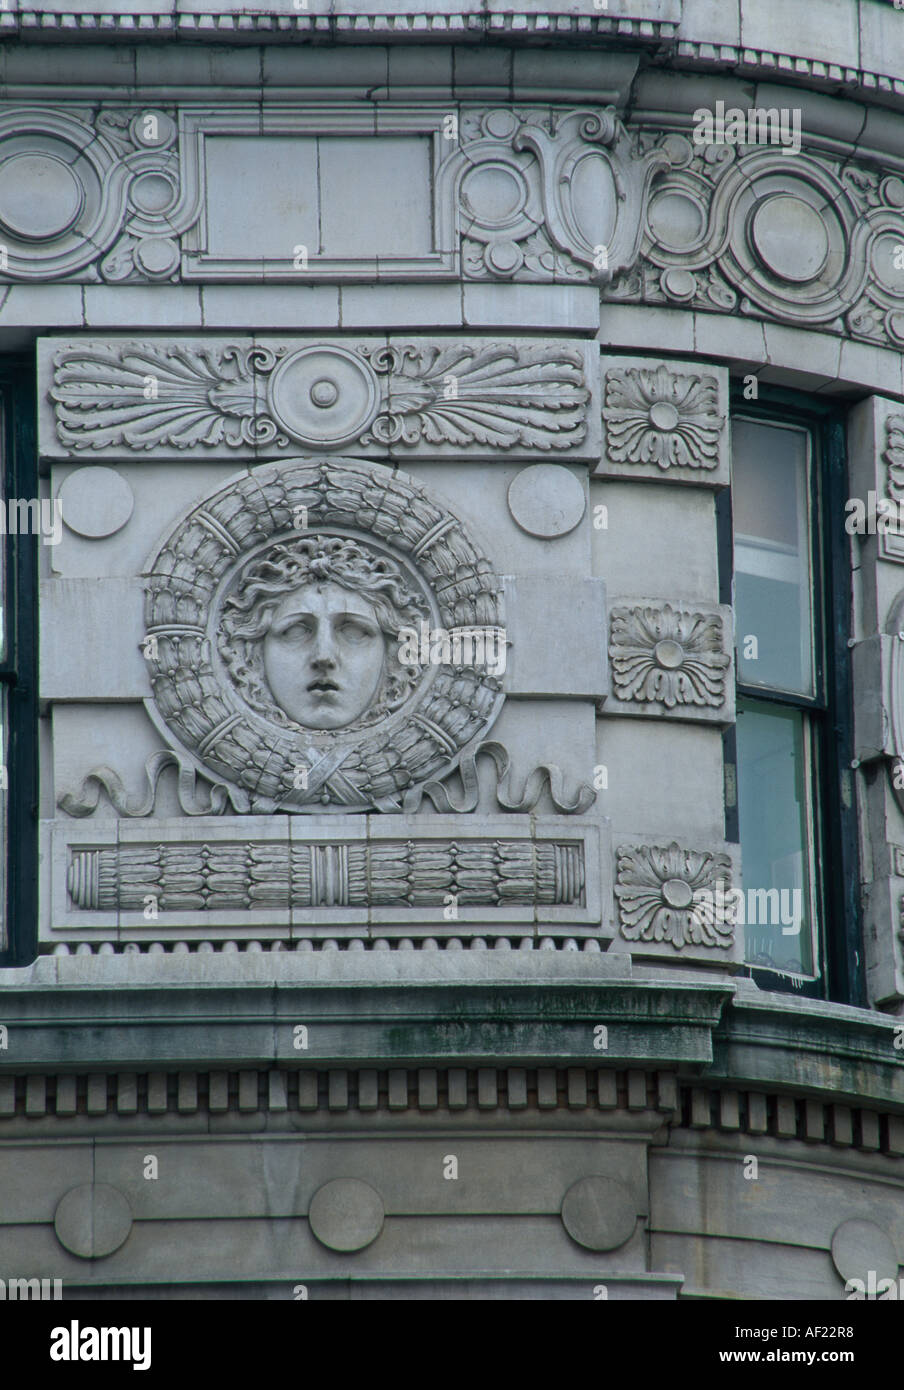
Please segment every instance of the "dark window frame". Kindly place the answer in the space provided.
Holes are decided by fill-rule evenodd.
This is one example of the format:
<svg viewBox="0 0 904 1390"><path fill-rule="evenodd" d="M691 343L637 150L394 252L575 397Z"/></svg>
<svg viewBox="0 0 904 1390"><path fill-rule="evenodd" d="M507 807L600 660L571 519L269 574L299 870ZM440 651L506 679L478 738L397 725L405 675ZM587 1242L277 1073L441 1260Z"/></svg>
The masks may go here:
<svg viewBox="0 0 904 1390"><path fill-rule="evenodd" d="M4 911L5 939L0 935L0 967L23 966L34 960L37 953L38 795L38 646L37 606L39 536L14 534L5 536L4 600L6 623L6 653L0 661L0 682L6 690L6 760L8 789L0 792L5 800L5 892ZM0 359L0 423L3 457L3 507L10 498L30 499L39 497L35 420L36 416L34 365L29 359Z"/></svg>
<svg viewBox="0 0 904 1390"><path fill-rule="evenodd" d="M730 415L800 426L810 430L812 441L810 493L815 697L796 696L737 682L739 697L812 711L814 804L811 811L817 827L815 853L820 978L793 991L804 996L863 1006L866 1002L862 947L857 809L851 767L853 756L853 699L849 645L851 613L851 573L849 539L844 526L849 491L846 472L845 413L837 404L783 388L759 384L757 399L745 399L741 379L731 381ZM717 494L720 602L732 604L733 554L731 487ZM739 842L735 727L729 729L723 739L726 795L725 831L728 841ZM777 972L746 967L748 973L761 988L775 991L785 988Z"/></svg>

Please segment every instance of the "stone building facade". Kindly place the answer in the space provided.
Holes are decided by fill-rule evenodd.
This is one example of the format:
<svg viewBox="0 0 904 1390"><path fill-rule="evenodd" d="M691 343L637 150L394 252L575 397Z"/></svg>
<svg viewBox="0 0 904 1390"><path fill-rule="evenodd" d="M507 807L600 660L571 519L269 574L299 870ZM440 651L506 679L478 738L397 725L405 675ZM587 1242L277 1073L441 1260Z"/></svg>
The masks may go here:
<svg viewBox="0 0 904 1390"><path fill-rule="evenodd" d="M66 1297L844 1299L854 1279L896 1279L904 1257L904 637L904 12L887 0L538 0L252 3L50 1L0 11L0 388L4 403L6 873L0 1030L0 1276L62 1278Z"/></svg>

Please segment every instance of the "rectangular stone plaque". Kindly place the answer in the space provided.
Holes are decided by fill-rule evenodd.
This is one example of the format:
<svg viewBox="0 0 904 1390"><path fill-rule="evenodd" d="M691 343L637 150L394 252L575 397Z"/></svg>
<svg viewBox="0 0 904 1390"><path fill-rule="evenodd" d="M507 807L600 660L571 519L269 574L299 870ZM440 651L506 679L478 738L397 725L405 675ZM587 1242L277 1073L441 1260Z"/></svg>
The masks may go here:
<svg viewBox="0 0 904 1390"><path fill-rule="evenodd" d="M182 238L182 277L187 280L340 278L365 281L413 273L447 279L459 274L452 202L439 196L435 174L450 146L442 135L443 112L402 108L379 113L379 125L371 107L324 112L279 107L222 111L187 110L183 113L181 147L187 186L196 184L204 213Z"/></svg>
<svg viewBox="0 0 904 1390"><path fill-rule="evenodd" d="M481 818L432 816L198 817L177 822L143 818L82 824L64 819L42 822L42 837L50 867L50 901L42 916L42 939L145 941L175 939L302 938L448 937L499 932L527 935L608 936L611 894L608 822L600 817L550 817L538 824L532 816L516 814Z"/></svg>

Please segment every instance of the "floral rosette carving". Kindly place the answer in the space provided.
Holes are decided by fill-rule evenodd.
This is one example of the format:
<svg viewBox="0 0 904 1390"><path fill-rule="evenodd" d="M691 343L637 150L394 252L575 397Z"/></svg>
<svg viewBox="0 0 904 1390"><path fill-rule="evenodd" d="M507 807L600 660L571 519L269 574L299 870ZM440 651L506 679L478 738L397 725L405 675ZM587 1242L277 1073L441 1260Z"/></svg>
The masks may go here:
<svg viewBox="0 0 904 1390"><path fill-rule="evenodd" d="M672 467L713 470L719 463L719 441L724 423L719 414L717 378L711 376L676 373L662 365L650 369L636 368L613 369L607 374L604 415L608 441L607 452L613 462L643 465L654 464L664 471Z"/></svg>
<svg viewBox="0 0 904 1390"><path fill-rule="evenodd" d="M690 945L730 949L734 938L734 895L728 891L731 886L731 861L727 855L705 851L684 850L674 842L667 846L620 847L617 852L617 881L614 890L617 901L621 935L628 941L668 942L678 951Z"/></svg>
<svg viewBox="0 0 904 1390"><path fill-rule="evenodd" d="M723 646L723 625L720 615L680 610L667 604L661 607L616 608L612 611L609 650L615 695L623 701L657 702L669 709L682 705L719 707L725 699L725 681L730 659Z"/></svg>

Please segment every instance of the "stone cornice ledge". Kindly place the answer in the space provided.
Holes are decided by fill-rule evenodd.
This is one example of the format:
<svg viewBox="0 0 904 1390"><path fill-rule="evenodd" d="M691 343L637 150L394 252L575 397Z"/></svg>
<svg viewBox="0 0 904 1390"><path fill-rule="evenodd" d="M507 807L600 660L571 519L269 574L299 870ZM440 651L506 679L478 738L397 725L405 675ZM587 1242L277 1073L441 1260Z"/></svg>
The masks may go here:
<svg viewBox="0 0 904 1390"><path fill-rule="evenodd" d="M107 13L101 0L96 9L73 13L70 0L41 0L32 7L15 3L0 13L0 38L106 41L188 40L225 43L320 42L468 42L503 39L511 44L617 42L655 49L657 57L696 69L769 75L830 90L856 89L886 101L904 97L904 45L899 39L904 17L889 0L850 0L840 9L833 0L808 0L805 13L792 23L777 24L771 0L611 0L598 10L571 0L393 0L392 5L375 0L306 0L296 6L271 0L209 0L201 5L192 0L139 0Z"/></svg>
<svg viewBox="0 0 904 1390"><path fill-rule="evenodd" d="M901 1022L860 1008L796 999L783 995L757 993L747 982L739 982L730 1008L724 1014L713 1036L713 1065L707 1069L707 1080L767 1089L786 1088L842 1103L871 1103L904 1108L904 1052L894 1046Z"/></svg>
<svg viewBox="0 0 904 1390"><path fill-rule="evenodd" d="M455 953L447 962L406 952L401 964L392 957L327 954L317 966L306 956L303 976L290 956L285 974L264 958L208 958L203 979L191 978L185 958L109 957L103 975L87 982L81 958L45 957L27 971L0 971L0 1020L8 1029L8 1047L0 1053L0 1073L148 1068L224 1068L266 1064L314 1067L480 1065L619 1066L646 1070L676 1067L680 1076L704 1085L791 1092L837 1103L871 1104L904 1111L904 1053L894 1047L896 1021L865 1010L760 993L745 981L631 979L626 962L571 953L517 954L500 961L491 954ZM307 1028L305 1049L295 1048L297 1025ZM607 1029L605 1049L598 1046L600 1024Z"/></svg>
<svg viewBox="0 0 904 1390"><path fill-rule="evenodd" d="M730 982L640 982L598 967L593 975L545 970L542 966L481 971L482 978L436 978L383 979L320 979L162 983L72 984L45 982L4 989L0 1003L9 1043L0 1056L0 1072L90 1070L155 1067L215 1069L266 1063L312 1067L461 1064L492 1066L503 1056L507 1065L615 1064L639 1067L686 1066L694 1076L712 1060L712 1036L732 989ZM296 1046L298 1025L306 1029L303 1048ZM606 1028L605 1048L598 1047L600 1023Z"/></svg>

